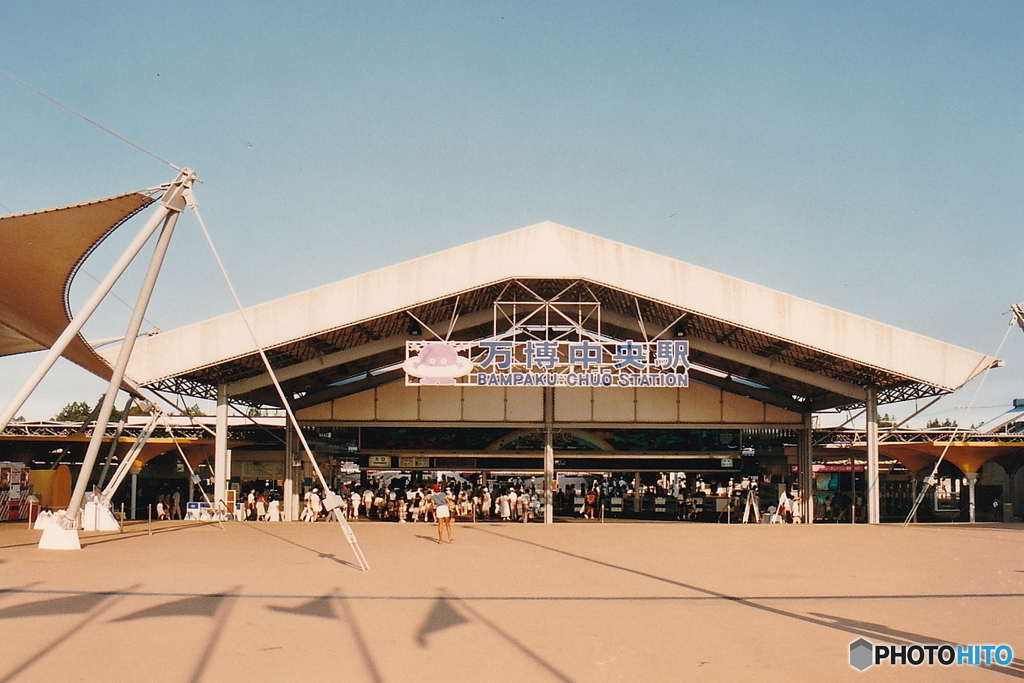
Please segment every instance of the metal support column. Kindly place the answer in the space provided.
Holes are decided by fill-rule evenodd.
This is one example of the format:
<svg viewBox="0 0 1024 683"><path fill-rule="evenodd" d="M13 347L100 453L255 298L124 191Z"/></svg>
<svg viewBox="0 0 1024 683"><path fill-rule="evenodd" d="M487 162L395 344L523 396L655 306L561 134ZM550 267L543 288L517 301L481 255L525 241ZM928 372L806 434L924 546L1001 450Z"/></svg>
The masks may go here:
<svg viewBox="0 0 1024 683"><path fill-rule="evenodd" d="M814 503L813 450L813 430L812 413L803 413L803 425L798 436L798 489L800 493L801 507L801 512L804 523L813 523L815 510Z"/></svg>
<svg viewBox="0 0 1024 683"><path fill-rule="evenodd" d="M544 463L544 524L553 524L553 489L556 481L554 467L553 436L554 408L554 387L544 387L544 410L545 432Z"/></svg>
<svg viewBox="0 0 1024 683"><path fill-rule="evenodd" d="M126 331L125 338L111 371L111 377L93 428L93 432L65 515L58 518L51 531L47 529L40 540L39 547L47 549L80 549L76 528L78 513L84 503L86 493L118 393L124 380L125 372L173 232L179 213L185 206L179 190L177 198L165 196L162 201L172 210L168 213L155 246Z"/></svg>
<svg viewBox="0 0 1024 683"><path fill-rule="evenodd" d="M878 433L877 390L873 387L868 387L865 416L866 424L867 474L866 487L867 523L872 524L878 524L880 520L879 462Z"/></svg>
<svg viewBox="0 0 1024 683"><path fill-rule="evenodd" d="M226 499L226 485L231 473L227 469L227 444L228 404L227 387L226 383L219 383L217 390L217 396L215 428L214 490L214 507L220 509Z"/></svg>

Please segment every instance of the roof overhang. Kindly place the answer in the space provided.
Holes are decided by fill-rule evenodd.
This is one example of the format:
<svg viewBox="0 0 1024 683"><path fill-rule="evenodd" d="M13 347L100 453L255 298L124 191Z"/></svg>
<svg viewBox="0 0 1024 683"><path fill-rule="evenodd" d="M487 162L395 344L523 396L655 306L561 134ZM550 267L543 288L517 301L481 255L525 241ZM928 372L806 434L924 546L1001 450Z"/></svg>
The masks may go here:
<svg viewBox="0 0 1024 683"><path fill-rule="evenodd" d="M785 407L809 411L864 402L869 387L876 388L883 403L953 391L998 361L993 358L668 258L550 223L541 223L252 307L245 314L289 393L307 403L381 382L379 371L400 362L414 320L453 340L475 340L494 332L493 302L514 297L595 300L601 302L603 332L624 339L668 334L689 339L697 379ZM209 398L221 382L228 385L230 395L257 403L278 404L241 316L235 313L138 340L128 373L138 384ZM110 359L115 348L103 352Z"/></svg>

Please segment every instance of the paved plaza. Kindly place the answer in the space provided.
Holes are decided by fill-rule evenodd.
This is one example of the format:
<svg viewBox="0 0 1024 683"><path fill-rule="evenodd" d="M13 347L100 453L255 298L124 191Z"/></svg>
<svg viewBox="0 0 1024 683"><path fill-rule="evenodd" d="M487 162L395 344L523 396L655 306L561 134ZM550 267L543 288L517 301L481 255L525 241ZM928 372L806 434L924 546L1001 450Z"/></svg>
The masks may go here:
<svg viewBox="0 0 1024 683"><path fill-rule="evenodd" d="M82 551L42 551L34 547L39 535L22 524L0 524L0 682L140 681L148 683L228 683L248 681L364 681L390 683L423 681L880 681L997 681L1024 678L1024 530L1019 526L760 526L664 523L456 524L454 543L437 545L433 526L422 524L353 523L371 570L363 573L337 524L201 523L163 522L149 536L145 522L128 527L124 534L82 534ZM849 666L849 644L861 636L874 643L1009 644L1016 658L1009 667L873 666L862 673Z"/></svg>

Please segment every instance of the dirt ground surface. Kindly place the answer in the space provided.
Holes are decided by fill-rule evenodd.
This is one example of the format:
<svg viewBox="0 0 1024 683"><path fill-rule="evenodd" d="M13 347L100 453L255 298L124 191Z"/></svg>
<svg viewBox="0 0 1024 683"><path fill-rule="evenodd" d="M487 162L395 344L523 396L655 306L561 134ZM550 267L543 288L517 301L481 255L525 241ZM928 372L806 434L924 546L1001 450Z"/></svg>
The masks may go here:
<svg viewBox="0 0 1024 683"><path fill-rule="evenodd" d="M338 524L163 522L149 535L144 522L118 534L81 533L82 551L39 551L37 533L22 523L0 524L0 682L140 681L144 682L363 681L391 683L423 681L757 681L994 681L1024 678L1024 530L1019 525L975 526L726 525L645 523L455 524L453 542L439 545L432 525L356 522L352 526L371 568L361 572ZM1015 656L1008 667L874 665L861 673L849 665L849 644L862 636L873 644L1008 644Z"/></svg>

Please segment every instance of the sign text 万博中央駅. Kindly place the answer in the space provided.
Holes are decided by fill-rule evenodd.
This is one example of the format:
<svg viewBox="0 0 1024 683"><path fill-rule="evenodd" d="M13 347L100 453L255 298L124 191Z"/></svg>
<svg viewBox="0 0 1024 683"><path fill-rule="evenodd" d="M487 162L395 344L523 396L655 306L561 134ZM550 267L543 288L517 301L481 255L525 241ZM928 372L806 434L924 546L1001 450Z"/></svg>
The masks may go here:
<svg viewBox="0 0 1024 683"><path fill-rule="evenodd" d="M577 387L687 387L689 366L687 340L660 340L648 342L614 341L483 340L473 342L407 341L405 362L406 384L413 386L439 385Z"/></svg>

